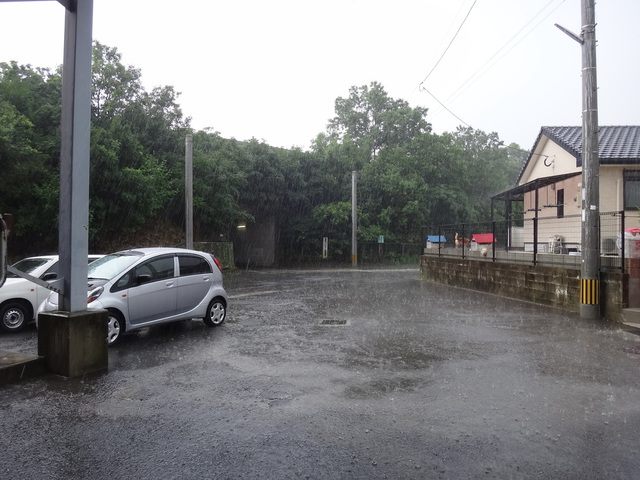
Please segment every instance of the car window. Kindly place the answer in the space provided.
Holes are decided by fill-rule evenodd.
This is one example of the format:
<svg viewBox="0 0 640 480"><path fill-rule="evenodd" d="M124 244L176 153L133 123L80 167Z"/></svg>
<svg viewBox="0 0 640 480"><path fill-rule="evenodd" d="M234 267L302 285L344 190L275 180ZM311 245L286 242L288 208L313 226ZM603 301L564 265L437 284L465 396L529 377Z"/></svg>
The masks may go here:
<svg viewBox="0 0 640 480"><path fill-rule="evenodd" d="M109 280L122 273L134 263L139 260L142 254L138 252L134 252L130 253L119 253L107 255L89 264L88 271L88 279L104 279Z"/></svg>
<svg viewBox="0 0 640 480"><path fill-rule="evenodd" d="M143 263L135 268L135 278L141 275L150 275L150 281L155 281L174 277L174 256L167 256L165 257L155 258Z"/></svg>
<svg viewBox="0 0 640 480"><path fill-rule="evenodd" d="M44 278L46 276L50 274L54 274L55 277L49 277L48 280L50 280L53 278L57 277L58 273L58 270L59 262L55 262L52 266L45 271L40 277L40 278ZM88 257L88 262L89 264L96 260L96 257Z"/></svg>
<svg viewBox="0 0 640 480"><path fill-rule="evenodd" d="M197 274L207 273L211 273L212 269L210 264L205 258L195 255L180 255L178 256L180 271L180 276L192 275Z"/></svg>
<svg viewBox="0 0 640 480"><path fill-rule="evenodd" d="M133 269L126 273L115 283L111 289L111 292L115 292L126 289L132 284L131 280L135 269Z"/></svg>
<svg viewBox="0 0 640 480"><path fill-rule="evenodd" d="M49 259L42 259L28 258L20 261L14 264L13 267L20 271L26 273L31 274L38 268L44 265L50 261ZM8 277L17 277L17 275L13 274L9 274Z"/></svg>

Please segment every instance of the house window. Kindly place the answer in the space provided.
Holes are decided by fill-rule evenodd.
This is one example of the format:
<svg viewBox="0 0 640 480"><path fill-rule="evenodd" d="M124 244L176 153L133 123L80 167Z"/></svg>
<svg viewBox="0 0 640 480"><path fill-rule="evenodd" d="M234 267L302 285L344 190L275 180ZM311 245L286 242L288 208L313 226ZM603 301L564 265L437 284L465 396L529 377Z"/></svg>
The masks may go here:
<svg viewBox="0 0 640 480"><path fill-rule="evenodd" d="M624 210L630 210L640 208L640 170L626 170L624 173Z"/></svg>
<svg viewBox="0 0 640 480"><path fill-rule="evenodd" d="M558 189L556 193L557 218L563 218L564 216L564 189Z"/></svg>

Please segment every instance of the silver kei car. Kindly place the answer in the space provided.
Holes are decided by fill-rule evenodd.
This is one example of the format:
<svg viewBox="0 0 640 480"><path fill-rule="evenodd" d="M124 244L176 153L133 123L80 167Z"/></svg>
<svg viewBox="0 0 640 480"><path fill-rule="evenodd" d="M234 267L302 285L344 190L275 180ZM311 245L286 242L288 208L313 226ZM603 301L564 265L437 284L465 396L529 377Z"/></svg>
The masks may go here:
<svg viewBox="0 0 640 480"><path fill-rule="evenodd" d="M199 251L175 248L140 248L109 254L89 265L88 274L88 309L106 309L108 313L108 342L111 346L125 333L153 325L194 318L202 318L206 325L211 327L221 325L226 317L228 298L224 289L220 263L213 255ZM52 294L41 306L39 312L56 310L58 306L58 294Z"/></svg>

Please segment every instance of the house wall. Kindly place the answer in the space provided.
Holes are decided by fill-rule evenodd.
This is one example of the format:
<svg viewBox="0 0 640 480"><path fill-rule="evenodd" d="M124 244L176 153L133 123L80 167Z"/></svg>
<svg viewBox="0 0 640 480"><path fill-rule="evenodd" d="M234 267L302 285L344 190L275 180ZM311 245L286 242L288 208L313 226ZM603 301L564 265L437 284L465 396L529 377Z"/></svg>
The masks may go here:
<svg viewBox="0 0 640 480"><path fill-rule="evenodd" d="M543 135L533 152L531 160L520 180L520 185L542 178L563 174L580 173L582 168L576 165L576 158L553 141ZM634 166L612 165L601 165L599 171L600 199L600 212L612 212L622 210L624 205L623 173L625 169L634 168ZM563 181L567 185L556 184L556 189L565 188L565 215L580 214L581 206L581 180L579 176ZM550 200L555 198L555 192L548 191L544 188L539 191L539 203L541 208L546 204L555 203ZM534 208L534 192L529 192L525 197L525 210ZM533 218L535 211L527 212L527 218ZM546 213L543 209L540 213L541 218Z"/></svg>
<svg viewBox="0 0 640 480"><path fill-rule="evenodd" d="M624 170L639 170L635 165L621 166L600 166L600 173L601 194L600 199L601 205L600 209L604 212L613 211L621 211L624 207Z"/></svg>
<svg viewBox="0 0 640 480"><path fill-rule="evenodd" d="M549 238L555 235L563 235L565 244L575 245L581 243L581 218L575 215L581 215L582 203L582 179L581 174L554 184L540 188L538 192L539 197L538 202L540 210L538 214L539 221L538 228L538 237L541 244L546 244ZM623 176L624 166L601 166L599 186L600 190L600 203L599 208L601 213L616 212L622 210L623 204ZM526 242L532 242L533 234L533 219L535 215L535 191L525 193L524 197L525 221L524 233ZM613 221L601 221L601 238L609 242L614 241L620 234L617 222ZM564 189L564 218L557 218L557 208L546 206L555 204L556 192L560 189Z"/></svg>
<svg viewBox="0 0 640 480"><path fill-rule="evenodd" d="M576 166L576 158L552 141L543 136L538 146L534 152L532 160L520 180L520 184L524 184L539 178L543 178L551 176L579 172L580 168Z"/></svg>
<svg viewBox="0 0 640 480"><path fill-rule="evenodd" d="M538 213L538 238L540 244L546 245L549 239L555 235L561 235L564 239L564 243L571 245L579 244L581 240L581 218L576 216L581 214L581 175L573 177L539 189L538 205L540 209ZM525 218L524 231L524 243L533 243L533 220L535 216L535 191L525 193L524 199ZM564 217L557 218L558 207L547 205L556 205L556 196L559 189L564 189Z"/></svg>
<svg viewBox="0 0 640 480"><path fill-rule="evenodd" d="M615 166L609 167L600 166L600 212L609 212L622 210L623 202L623 168Z"/></svg>
<svg viewBox="0 0 640 480"><path fill-rule="evenodd" d="M539 213L539 218L557 218L557 208L553 207L546 207L546 205L556 205L556 200L557 190L564 189L565 202L564 215L567 216L580 214L581 210L581 175L577 176L560 181L555 184L543 187L539 189L538 198L538 205L541 210ZM531 191L524 194L524 200L525 218L534 218L535 214L535 191Z"/></svg>
<svg viewBox="0 0 640 480"><path fill-rule="evenodd" d="M424 255L420 257L422 277L426 280L454 286L472 289L560 308L572 312L579 312L580 304L580 269L523 264L490 262L469 258L465 259ZM602 272L601 277L601 300L600 309L602 317L612 321L622 321L622 309L628 307L627 300L629 296L629 275L619 272Z"/></svg>

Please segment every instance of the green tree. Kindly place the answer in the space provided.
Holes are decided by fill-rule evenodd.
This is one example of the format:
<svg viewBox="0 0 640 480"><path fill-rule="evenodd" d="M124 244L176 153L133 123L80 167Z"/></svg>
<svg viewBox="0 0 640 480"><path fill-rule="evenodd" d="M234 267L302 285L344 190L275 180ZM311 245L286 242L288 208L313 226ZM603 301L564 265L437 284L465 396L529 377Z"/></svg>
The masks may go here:
<svg viewBox="0 0 640 480"><path fill-rule="evenodd" d="M92 121L96 124L104 126L116 117L124 114L127 107L138 100L143 93L140 70L132 67L125 67L121 62L122 55L114 48L107 46L95 41L93 45L92 74Z"/></svg>
<svg viewBox="0 0 640 480"><path fill-rule="evenodd" d="M184 216L184 197L178 194L184 190L184 137L190 132L189 119L183 117L177 101L179 95L171 86L154 88L150 93L141 87L139 70L121 65L121 56L116 49L95 42L93 52L93 117L91 147L91 238L95 244L108 243L121 232L132 233L148 227L149 223L171 221L179 223Z"/></svg>
<svg viewBox="0 0 640 480"><path fill-rule="evenodd" d="M193 156L193 201L194 235L202 239L206 239L210 241L219 240L221 236L228 239L238 223L254 219L248 212L240 208L238 201L242 192L247 186L246 174L239 167L247 162L247 156L241 145L234 139L228 140L221 137L216 133L200 131L193 136L194 149Z"/></svg>
<svg viewBox="0 0 640 480"><path fill-rule="evenodd" d="M370 161L374 159L382 148L402 145L419 135L431 131L431 126L426 119L427 109L419 107L411 108L406 101L391 98L379 82L372 82L369 86L351 87L348 98L339 97L335 102L335 117L329 121L328 133L343 142L348 137L359 147L365 160Z"/></svg>
<svg viewBox="0 0 640 480"><path fill-rule="evenodd" d="M460 148L462 157L463 167L460 178L461 184L474 206L474 213L467 221L482 221L490 218L490 200L491 196L512 187L528 153L514 144L506 148L495 132L489 134L469 127L459 127L453 135L453 140Z"/></svg>
<svg viewBox="0 0 640 480"><path fill-rule="evenodd" d="M123 233L131 233L137 231L162 211L170 199L175 195L175 190L170 189L169 172L149 154L129 126L122 123L119 117L115 117L108 129L94 127L92 131L91 144L91 183L90 192L91 240L93 245L103 245L109 243Z"/></svg>
<svg viewBox="0 0 640 480"><path fill-rule="evenodd" d="M50 227L56 223L58 204L58 178L57 169L59 153L60 82L58 76L46 69L37 69L12 62L0 64L0 169L3 179L3 185L0 191L0 207L3 211L12 213L16 220L14 231L11 239L12 249L16 246L32 252L51 251L57 238L57 231Z"/></svg>

